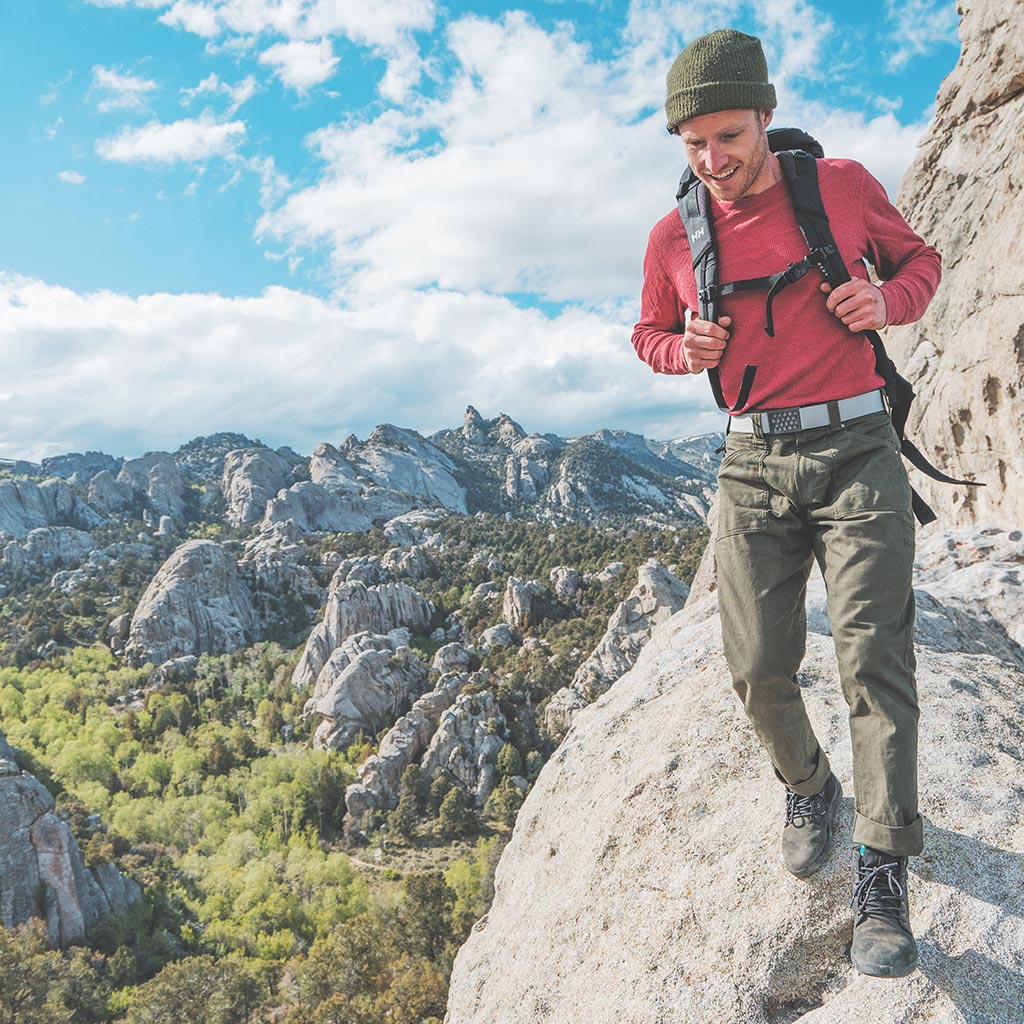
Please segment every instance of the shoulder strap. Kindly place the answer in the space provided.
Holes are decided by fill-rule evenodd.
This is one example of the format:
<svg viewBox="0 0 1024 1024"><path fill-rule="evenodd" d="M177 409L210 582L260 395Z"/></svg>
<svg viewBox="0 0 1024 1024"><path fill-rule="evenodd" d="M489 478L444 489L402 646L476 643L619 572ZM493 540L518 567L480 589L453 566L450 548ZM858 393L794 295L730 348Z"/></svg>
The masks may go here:
<svg viewBox="0 0 1024 1024"><path fill-rule="evenodd" d="M718 275L718 259L710 208L710 198L706 186L689 173L682 177L677 195L678 209L689 244L698 298L698 315L701 319L717 323L718 309L715 293ZM731 407L724 398L718 367L707 369L709 382L718 407L724 411L738 411L746 406L756 371L756 366L746 365L735 405Z"/></svg>

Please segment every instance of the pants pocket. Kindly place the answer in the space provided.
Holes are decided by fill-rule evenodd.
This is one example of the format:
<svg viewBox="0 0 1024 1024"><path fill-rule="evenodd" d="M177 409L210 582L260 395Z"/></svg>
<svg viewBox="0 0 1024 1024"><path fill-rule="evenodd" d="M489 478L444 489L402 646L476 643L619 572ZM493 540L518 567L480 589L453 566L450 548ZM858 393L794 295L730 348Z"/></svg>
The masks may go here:
<svg viewBox="0 0 1024 1024"><path fill-rule="evenodd" d="M769 528L770 493L764 479L764 464L766 452L759 448L743 448L728 453L719 470L718 480L719 502L719 514L716 541L737 534L759 533L767 532Z"/></svg>

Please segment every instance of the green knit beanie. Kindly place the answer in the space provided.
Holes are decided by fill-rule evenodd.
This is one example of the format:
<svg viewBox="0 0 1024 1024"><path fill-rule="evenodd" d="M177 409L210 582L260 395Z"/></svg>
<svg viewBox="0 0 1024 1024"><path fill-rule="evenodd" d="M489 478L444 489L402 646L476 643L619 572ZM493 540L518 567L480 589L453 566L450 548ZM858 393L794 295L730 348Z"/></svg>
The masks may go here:
<svg viewBox="0 0 1024 1024"><path fill-rule="evenodd" d="M730 109L774 109L777 104L775 89L769 82L766 62L760 41L756 38L731 29L722 29L694 39L676 58L667 76L667 98L665 106L669 132L673 132L680 122L699 115Z"/></svg>

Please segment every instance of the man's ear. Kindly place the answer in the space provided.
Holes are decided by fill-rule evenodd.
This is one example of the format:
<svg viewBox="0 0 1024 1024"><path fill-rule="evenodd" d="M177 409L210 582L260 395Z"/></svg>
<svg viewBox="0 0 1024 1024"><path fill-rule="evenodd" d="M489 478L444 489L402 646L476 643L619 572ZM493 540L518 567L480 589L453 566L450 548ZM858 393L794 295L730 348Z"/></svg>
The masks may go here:
<svg viewBox="0 0 1024 1024"><path fill-rule="evenodd" d="M771 109L760 111L762 119L763 125L766 129L773 119L774 111Z"/></svg>

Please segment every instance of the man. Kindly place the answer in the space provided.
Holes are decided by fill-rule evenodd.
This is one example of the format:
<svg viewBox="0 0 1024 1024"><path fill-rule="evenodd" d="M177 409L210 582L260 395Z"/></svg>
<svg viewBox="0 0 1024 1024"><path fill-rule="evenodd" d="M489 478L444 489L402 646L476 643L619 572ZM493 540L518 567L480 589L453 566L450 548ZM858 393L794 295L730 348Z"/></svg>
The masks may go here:
<svg viewBox="0 0 1024 1024"><path fill-rule="evenodd" d="M680 374L717 368L728 405L735 407L747 364L758 367L744 408L733 408L719 478L719 523L715 544L724 648L736 691L787 792L781 851L786 867L800 878L816 872L826 860L842 790L808 720L796 678L806 640L805 591L813 559L823 571L844 696L849 704L855 780L853 964L863 973L892 977L908 975L918 964L907 899L907 858L922 852L923 829L917 806L917 704L913 647L914 605L911 584L914 544L911 492L866 331L920 319L940 279L940 256L912 231L865 168L851 160L818 160L819 188L839 252L853 279L831 290L816 270L787 286L774 300L774 337L765 337L765 291L739 291L723 296L717 322L700 319L690 247L680 216L674 210L653 228L647 249L641 316L632 338L637 353L655 372ZM667 77L668 130L680 137L691 170L708 189L721 283L772 275L807 255L778 159L769 150L766 130L777 102L759 40L730 29L697 38L679 55ZM883 284L870 284L865 262L873 264Z"/></svg>

